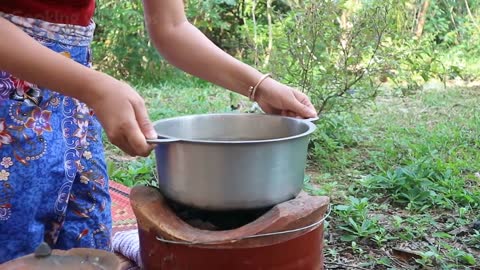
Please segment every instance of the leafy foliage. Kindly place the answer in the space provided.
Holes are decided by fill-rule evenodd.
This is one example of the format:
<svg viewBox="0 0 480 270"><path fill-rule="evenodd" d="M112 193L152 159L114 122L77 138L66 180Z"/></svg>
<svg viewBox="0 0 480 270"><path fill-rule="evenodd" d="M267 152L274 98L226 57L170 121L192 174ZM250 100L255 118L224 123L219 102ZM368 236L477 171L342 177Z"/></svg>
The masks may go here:
<svg viewBox="0 0 480 270"><path fill-rule="evenodd" d="M463 179L454 176L451 170L441 170L434 160L428 159L423 159L415 162L406 167L397 168L393 170L389 170L382 174L375 175L362 182L368 190L375 192L384 192L390 196L394 202L399 204L409 210L419 211L423 211L431 207L441 207L452 208L456 204L468 205L470 204L477 205L480 198L480 192L470 192L464 189L465 183Z"/></svg>
<svg viewBox="0 0 480 270"><path fill-rule="evenodd" d="M95 16L96 26L96 37L92 45L94 64L95 68L106 72L117 78L120 78L134 83L160 81L165 74L165 64L151 43L144 25L143 6L141 0L125 1L103 0L98 2Z"/></svg>
<svg viewBox="0 0 480 270"><path fill-rule="evenodd" d="M309 93L320 111L353 110L353 105L362 105L376 96L379 84L389 81L403 94L410 94L421 89L423 83L435 78L444 80L457 78L476 80L480 73L480 31L478 15L479 3L473 0L463 1L444 0L431 2L422 36L416 39L412 34L417 25L420 1L409 0L393 1L342 0L338 1L326 0L284 1L258 0L189 0L185 2L188 19L217 45L229 53L261 69L273 71L280 79ZM151 45L144 24L141 0L129 1L99 0L96 14L97 32L93 47L96 67L113 75L130 81L146 83L160 82L183 75L174 72Z"/></svg>
<svg viewBox="0 0 480 270"><path fill-rule="evenodd" d="M378 88L374 78L378 68L377 57L387 26L388 4L365 3L354 13L349 17L350 21L340 25L337 20L345 10L346 1L304 1L302 5L294 6L293 11L284 18L286 48L277 50L273 59L287 59L288 66L277 60L278 65L273 68L286 81L303 89L312 99L317 108L321 113L325 111L351 110L350 106L352 102L363 104L375 96Z"/></svg>

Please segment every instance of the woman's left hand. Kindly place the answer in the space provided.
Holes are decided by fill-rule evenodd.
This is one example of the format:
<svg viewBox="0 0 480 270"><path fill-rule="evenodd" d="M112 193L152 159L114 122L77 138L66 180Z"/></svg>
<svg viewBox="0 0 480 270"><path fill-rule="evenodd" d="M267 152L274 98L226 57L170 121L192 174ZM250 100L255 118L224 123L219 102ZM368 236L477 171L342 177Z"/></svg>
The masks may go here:
<svg viewBox="0 0 480 270"><path fill-rule="evenodd" d="M256 91L255 99L265 113L301 118L313 118L317 117L317 113L308 96L301 92L295 89L267 77L259 86Z"/></svg>

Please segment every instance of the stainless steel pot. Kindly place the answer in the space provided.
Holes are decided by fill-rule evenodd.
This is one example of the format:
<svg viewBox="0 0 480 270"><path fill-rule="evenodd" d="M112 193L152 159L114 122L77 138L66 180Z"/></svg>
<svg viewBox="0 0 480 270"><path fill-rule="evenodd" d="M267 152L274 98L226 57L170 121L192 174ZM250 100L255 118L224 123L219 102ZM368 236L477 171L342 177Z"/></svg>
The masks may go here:
<svg viewBox="0 0 480 270"><path fill-rule="evenodd" d="M176 202L199 209L210 210L242 210L269 207L293 198L302 191L309 136L316 128L311 119L307 120L273 115L259 114L226 113L224 114L208 114L184 116L156 121L154 126L159 138L148 142L158 144L155 148L156 165L159 188L163 195Z"/></svg>

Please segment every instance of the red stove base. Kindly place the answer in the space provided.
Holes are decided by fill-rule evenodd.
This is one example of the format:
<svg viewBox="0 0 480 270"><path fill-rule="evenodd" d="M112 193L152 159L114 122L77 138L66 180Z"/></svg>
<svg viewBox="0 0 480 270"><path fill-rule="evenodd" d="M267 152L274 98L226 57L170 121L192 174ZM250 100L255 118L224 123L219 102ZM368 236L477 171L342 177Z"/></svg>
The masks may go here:
<svg viewBox="0 0 480 270"><path fill-rule="evenodd" d="M231 249L218 249L193 247L182 245L165 243L150 241L157 236L139 229L140 241L142 244L142 259L145 269L158 270L260 270L323 270L323 225L308 233L301 236L285 242L268 246L253 248Z"/></svg>
<svg viewBox="0 0 480 270"><path fill-rule="evenodd" d="M147 270L323 270L323 222L329 202L329 197L313 196L303 193L291 200L277 205L245 225L231 229L207 230L194 227L180 218L179 214L170 207L165 198L154 188L137 186L130 193L132 208L136 216L140 240L140 249L143 268ZM236 212L235 217L240 218ZM228 218L233 218L230 214Z"/></svg>

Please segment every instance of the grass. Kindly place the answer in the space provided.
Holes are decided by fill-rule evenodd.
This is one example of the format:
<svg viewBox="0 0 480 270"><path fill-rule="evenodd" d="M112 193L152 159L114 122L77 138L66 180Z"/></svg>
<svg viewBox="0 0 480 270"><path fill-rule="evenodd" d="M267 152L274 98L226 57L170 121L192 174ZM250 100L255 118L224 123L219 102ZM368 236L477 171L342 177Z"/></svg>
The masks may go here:
<svg viewBox="0 0 480 270"><path fill-rule="evenodd" d="M376 103L375 107L358 111L351 115L338 115L333 117L334 125L326 123L313 150L316 155L317 172L313 172L312 185L317 186L316 194L329 194L335 206L333 215L328 226L327 261L334 263L341 262L346 265L363 267L368 269L473 269L480 266L480 251L478 243L479 226L474 223L479 219L480 193L480 121L478 88L451 88L447 89L433 88L408 97L382 96ZM337 130L335 136L329 135Z"/></svg>
<svg viewBox="0 0 480 270"><path fill-rule="evenodd" d="M443 88L434 86L409 96L401 96L385 91L373 105L348 114L325 115L319 123L319 128L312 139L306 189L313 194L329 196L332 200L333 212L326 227L325 252L327 264L343 265L348 269L462 269L478 269L480 265L480 224L476 223L480 218L480 135L479 88L455 87ZM152 120L187 114L230 111L232 95L227 92L195 80L179 80L179 83L139 88L146 99ZM112 178L130 186L136 184L155 183L153 172L154 156L147 158L127 158L109 145L109 170Z"/></svg>

